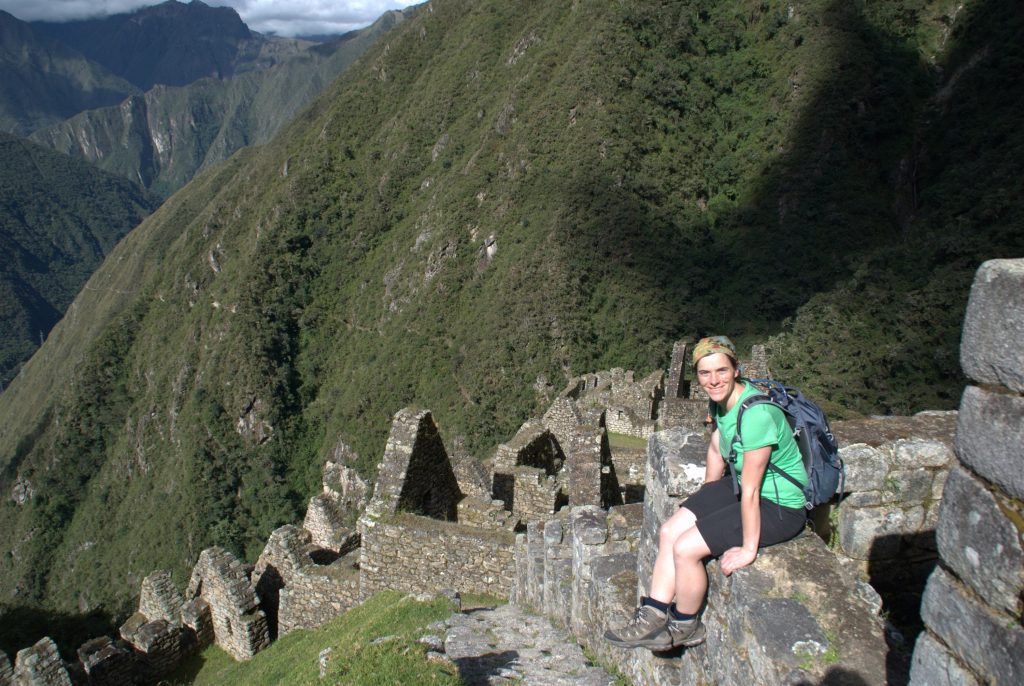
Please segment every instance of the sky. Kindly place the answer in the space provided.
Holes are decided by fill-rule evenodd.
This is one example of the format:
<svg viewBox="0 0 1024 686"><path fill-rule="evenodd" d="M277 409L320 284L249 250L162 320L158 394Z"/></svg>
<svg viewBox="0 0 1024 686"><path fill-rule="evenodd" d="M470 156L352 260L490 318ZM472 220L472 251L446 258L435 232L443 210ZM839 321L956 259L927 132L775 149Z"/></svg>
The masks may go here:
<svg viewBox="0 0 1024 686"><path fill-rule="evenodd" d="M368 25L388 10L400 9L424 0L203 0L207 5L233 7L250 29L262 33L283 36L329 34L339 34ZM129 12L145 6L160 4L162 0L0 0L0 9L24 21L58 21L89 18Z"/></svg>

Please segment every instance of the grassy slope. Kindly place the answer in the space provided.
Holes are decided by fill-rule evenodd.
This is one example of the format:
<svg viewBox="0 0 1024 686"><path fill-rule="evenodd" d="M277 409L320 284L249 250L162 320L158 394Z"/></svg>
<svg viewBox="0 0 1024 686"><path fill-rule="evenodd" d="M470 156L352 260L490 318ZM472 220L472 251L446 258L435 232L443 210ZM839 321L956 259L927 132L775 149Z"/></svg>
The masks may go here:
<svg viewBox="0 0 1024 686"><path fill-rule="evenodd" d="M426 660L427 646L418 642L419 638L432 632L427 628L431 623L448 618L454 612L450 602L443 598L428 602L417 602L392 591L377 595L317 630L292 632L247 663L237 663L217 647L210 647L195 660L167 679L167 683L221 686L287 683L291 685L344 684L361 685L382 684L462 684L452 669ZM324 678L319 675L319 658L321 651L330 649Z"/></svg>
<svg viewBox="0 0 1024 686"><path fill-rule="evenodd" d="M393 412L413 402L433 409L446 440L460 434L479 457L544 405L533 384L543 374L558 388L567 375L616 366L646 371L664 363L676 337L724 329L746 342L767 337L817 293L839 290L888 246L908 241L900 209L907 185L891 175L919 137L917 111L934 90L908 28L942 23L918 16L876 19L840 2L738 2L708 10L702 3L619 5L436 1L375 47L271 145L244 153L195 180L117 247L18 382L0 397L0 461L4 491L20 475L40 494L28 506L0 503L0 546L14 553L0 560L9 605L124 612L145 573L170 567L180 584L202 547L218 543L253 559L274 525L298 521L306 498L316 490L320 463L340 436L359 450L363 472L373 473ZM948 358L902 393L954 382ZM877 376L877 367L851 365L826 381L839 386ZM829 347L835 359L854 359L867 342L860 338ZM485 240L494 235L498 251L490 263L482 257ZM927 342L932 323L906 338ZM777 261L772 286L764 277L769 260ZM267 442L244 427L261 423Z"/></svg>

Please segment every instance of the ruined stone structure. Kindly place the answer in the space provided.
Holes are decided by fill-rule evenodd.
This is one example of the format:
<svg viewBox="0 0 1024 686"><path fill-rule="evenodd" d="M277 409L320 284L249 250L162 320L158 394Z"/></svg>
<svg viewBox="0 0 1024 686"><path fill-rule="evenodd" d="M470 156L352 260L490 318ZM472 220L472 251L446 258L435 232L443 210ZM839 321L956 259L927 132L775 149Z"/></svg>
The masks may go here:
<svg viewBox="0 0 1024 686"><path fill-rule="evenodd" d="M348 543L338 551L331 548L330 552L339 554L325 555L326 549L315 544L309 531L287 525L274 531L256 565L252 580L274 636L280 637L297 628L317 628L357 604L360 599L358 560L358 537L354 532Z"/></svg>
<svg viewBox="0 0 1024 686"><path fill-rule="evenodd" d="M12 672L11 683L18 686L26 685L37 686L72 686L69 673L60 656L56 644L47 636L31 647L18 651Z"/></svg>
<svg viewBox="0 0 1024 686"><path fill-rule="evenodd" d="M452 521L456 520L456 507L461 496L459 486L446 451L430 411L405 408L395 415L378 476L373 498L366 511L376 516L402 511Z"/></svg>
<svg viewBox="0 0 1024 686"><path fill-rule="evenodd" d="M269 645L270 639L266 615L259 607L259 602L242 563L224 549L215 547L203 550L193 571L186 595L189 599L202 598L208 604L211 612L215 642L236 660L246 660Z"/></svg>
<svg viewBox="0 0 1024 686"><path fill-rule="evenodd" d="M1024 683L1024 629L1022 623L1024 588L1024 368L1024 259L988 261L978 270L970 295L960 348L962 368L971 382L962 397L956 435L956 461L946 484L936 532L940 562L928 581L920 609L927 630L919 636L913 655L911 685L958 684L966 685Z"/></svg>
<svg viewBox="0 0 1024 686"><path fill-rule="evenodd" d="M1024 481L1020 467L1024 442L1024 260L990 262L978 274L964 331L963 366L976 385L967 388L960 411L834 423L848 471L844 499L835 516L815 517L816 531L760 552L757 562L727 578L710 562L706 645L667 657L613 648L601 639L604 629L627 618L651 575L659 526L703 480L706 439L702 424L708 403L686 378L690 349L685 341L675 345L671 368L635 382L632 372L616 370L574 378L541 418L528 420L509 442L498 447L489 465L444 445L429 410L402 409L395 416L371 500L366 486L350 468L351 451L340 441L324 465L324 491L311 499L303 527L286 526L273 531L253 572L220 547L202 551L184 596L165 572L154 572L142 582L139 611L121 627L120 640L102 636L83 645L69 671L49 638L17 654L14 665L0 652L0 684L143 683L169 671L193 651L215 642L236 659L246 659L292 629L318 627L375 592L390 589L422 594L447 590L507 596L569 628L581 643L618 666L637 684L761 683L886 683L891 663L879 610L901 600L914 603L927 577L922 614L928 627L917 642L911 675L913 684L1024 683L1020 598L1024 596ZM646 451L609 449L608 432L650 437ZM764 349L756 346L743 371L748 377L769 376ZM836 540L837 552L826 549L822 537Z"/></svg>
<svg viewBox="0 0 1024 686"><path fill-rule="evenodd" d="M92 686L117 686L133 683L140 672L137 659L133 653L131 645L124 641L115 641L105 636L88 641L78 649L77 654Z"/></svg>
<svg viewBox="0 0 1024 686"><path fill-rule="evenodd" d="M855 673L863 684L886 684L885 663L886 648L878 595L829 552L820 538L808 533L790 542L762 551L756 564L724 578L713 561L709 566L711 585L704 620L710 633L706 645L664 657L640 650L621 650L602 640L603 630L628 618L649 577L659 524L703 480L704 437L680 429L656 433L649 442L647 498L644 503L610 508L579 507L545 522L532 523L517 539L515 600L547 615L569 628L584 645L617 665L637 684L755 683L759 684L844 683L842 675Z"/></svg>
<svg viewBox="0 0 1024 686"><path fill-rule="evenodd" d="M365 506L369 496L369 487L358 475L356 471L342 462L357 459L355 453L343 442L339 442L332 454L333 459L326 461L323 470L323 493L310 498L302 528L310 532L312 543L319 547L340 553L342 547L348 544L353 533L356 514Z"/></svg>
<svg viewBox="0 0 1024 686"><path fill-rule="evenodd" d="M461 591L507 595L511 585L512 535L509 530L511 523L500 504L485 498L464 499L445 449L429 411L405 409L396 414L380 468L374 495L360 520L359 583L362 597L387 589L422 593L454 588ZM458 520L460 513L469 522L488 522L487 526L470 526Z"/></svg>

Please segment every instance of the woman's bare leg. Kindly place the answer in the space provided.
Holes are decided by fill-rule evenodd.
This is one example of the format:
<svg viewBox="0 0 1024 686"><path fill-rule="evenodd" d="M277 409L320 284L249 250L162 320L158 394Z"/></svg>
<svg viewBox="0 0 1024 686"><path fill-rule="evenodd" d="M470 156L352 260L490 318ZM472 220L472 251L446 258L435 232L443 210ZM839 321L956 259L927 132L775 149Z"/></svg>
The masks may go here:
<svg viewBox="0 0 1024 686"><path fill-rule="evenodd" d="M708 580L703 561L711 552L696 526L692 526L676 539L672 547L675 582L674 592L676 608L682 614L698 614L708 587Z"/></svg>
<svg viewBox="0 0 1024 686"><path fill-rule="evenodd" d="M677 586L677 575L673 550L676 540L685 532L693 527L697 517L689 509L682 507L660 526L659 533L659 543L657 556L654 564L649 592L649 597L664 603L670 603L675 595Z"/></svg>

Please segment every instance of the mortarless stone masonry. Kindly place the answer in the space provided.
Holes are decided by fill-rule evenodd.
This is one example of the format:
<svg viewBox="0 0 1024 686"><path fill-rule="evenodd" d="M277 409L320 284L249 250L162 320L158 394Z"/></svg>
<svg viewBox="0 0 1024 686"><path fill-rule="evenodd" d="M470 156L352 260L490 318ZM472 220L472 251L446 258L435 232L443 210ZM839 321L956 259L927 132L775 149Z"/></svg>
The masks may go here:
<svg viewBox="0 0 1024 686"><path fill-rule="evenodd" d="M71 686L72 682L55 643L49 637L45 637L31 647L18 651L15 661L12 683L18 686Z"/></svg>
<svg viewBox="0 0 1024 686"><path fill-rule="evenodd" d="M169 571L161 570L151 574L143 580L140 594L139 611L150 621L161 619L174 623L180 623L180 609L183 603L183 597L173 583Z"/></svg>
<svg viewBox="0 0 1024 686"><path fill-rule="evenodd" d="M186 595L190 599L201 597L209 604L212 616L215 642L236 660L247 660L269 645L270 639L267 620L243 566L236 558L224 549L215 547L203 550L194 569Z"/></svg>
<svg viewBox="0 0 1024 686"><path fill-rule="evenodd" d="M911 686L930 686L934 684L1024 684L1024 629L1021 625L1024 593L1024 440L1024 284L1024 259L987 261L978 269L970 295L960 349L962 368L972 382L963 395L957 429L955 466L946 485L948 496L942 500L936 534L941 561L928 580L920 611L926 627L916 643L910 677Z"/></svg>

